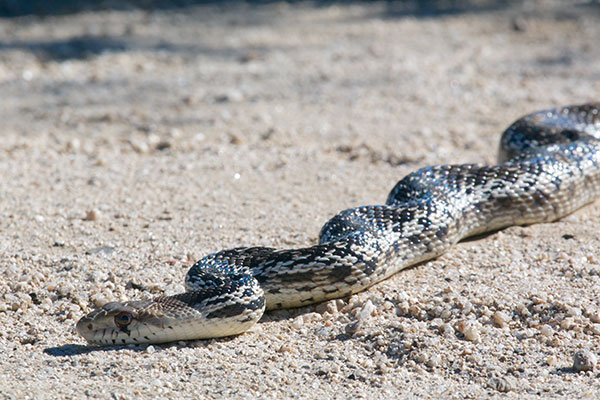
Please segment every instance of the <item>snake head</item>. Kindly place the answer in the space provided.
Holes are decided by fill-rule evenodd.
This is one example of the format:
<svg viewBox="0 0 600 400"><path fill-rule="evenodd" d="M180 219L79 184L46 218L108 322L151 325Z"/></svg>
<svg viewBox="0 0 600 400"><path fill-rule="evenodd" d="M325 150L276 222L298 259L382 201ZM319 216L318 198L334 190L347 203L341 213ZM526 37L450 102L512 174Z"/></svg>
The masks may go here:
<svg viewBox="0 0 600 400"><path fill-rule="evenodd" d="M148 300L120 302L110 302L81 318L76 325L76 331L91 344L104 345L138 344L145 343L160 343L184 340L191 340L235 335L245 331L257 322L263 314L265 306L262 289L256 293L256 298L246 299L230 293L224 297L215 296L214 289L202 292L188 292L173 296L160 296Z"/></svg>
<svg viewBox="0 0 600 400"><path fill-rule="evenodd" d="M151 332L155 329L159 329L167 321L154 300L143 300L142 301L118 302L110 302L81 318L76 325L77 332L92 344L112 344L141 343L150 341L150 337L142 332Z"/></svg>

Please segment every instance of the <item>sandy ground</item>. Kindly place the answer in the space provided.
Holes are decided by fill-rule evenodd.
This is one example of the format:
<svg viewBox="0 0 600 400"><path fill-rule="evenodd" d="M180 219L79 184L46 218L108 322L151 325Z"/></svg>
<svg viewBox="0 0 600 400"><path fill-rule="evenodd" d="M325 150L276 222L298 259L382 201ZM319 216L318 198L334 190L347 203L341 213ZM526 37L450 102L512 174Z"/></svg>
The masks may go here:
<svg viewBox="0 0 600 400"><path fill-rule="evenodd" d="M440 258L401 273L363 293L325 305L270 313L251 331L235 338L164 345L111 348L88 347L74 331L74 322L98 303L181 292L183 278L192 261L215 250L246 245L297 247L313 244L323 223L340 210L363 204L381 204L399 178L424 165L471 162L494 163L500 132L521 114L548 107L600 99L600 11L597 4L537 1L510 6L486 1L466 10L457 2L428 2L438 12L408 4L285 4L222 7L203 5L155 10L116 10L0 19L0 354L0 395L4 398L369 398L598 397L600 367L591 361L588 372L572 369L575 352L600 353L600 248L598 201L557 223L511 228L460 244Z"/></svg>

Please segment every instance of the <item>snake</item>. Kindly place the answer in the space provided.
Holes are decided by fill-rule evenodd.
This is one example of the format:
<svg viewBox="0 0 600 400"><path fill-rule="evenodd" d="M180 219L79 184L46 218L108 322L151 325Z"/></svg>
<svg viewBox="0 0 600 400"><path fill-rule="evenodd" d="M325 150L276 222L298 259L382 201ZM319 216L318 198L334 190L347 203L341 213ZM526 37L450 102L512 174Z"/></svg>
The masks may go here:
<svg viewBox="0 0 600 400"><path fill-rule="evenodd" d="M189 270L185 279L186 292L170 296L162 295L147 299L107 303L81 318L76 325L77 332L92 345L117 345L133 343L159 343L233 336L245 332L258 322L266 310L293 308L349 296L366 289L408 267L438 257L462 239L515 225L526 225L556 221L595 200L600 191L600 102L553 108L525 115L508 127L501 136L497 165L471 164L429 166L408 174L393 187L384 205L368 205L347 209L334 216L321 228L318 244L306 248L280 249L265 247L240 247L213 253L197 261Z"/></svg>

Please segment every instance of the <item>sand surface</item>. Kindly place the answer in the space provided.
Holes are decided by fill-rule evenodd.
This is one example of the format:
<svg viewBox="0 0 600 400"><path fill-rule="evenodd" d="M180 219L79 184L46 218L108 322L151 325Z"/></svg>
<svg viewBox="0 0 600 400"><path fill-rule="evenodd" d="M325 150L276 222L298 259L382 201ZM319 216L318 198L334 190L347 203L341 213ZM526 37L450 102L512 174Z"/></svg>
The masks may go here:
<svg viewBox="0 0 600 400"><path fill-rule="evenodd" d="M251 245L298 247L314 244L322 224L342 209L365 204L382 204L396 180L424 165L473 162L494 163L500 132L519 116L539 109L600 99L600 11L597 4L532 1L507 6L502 2L480 1L463 10L463 2L432 2L427 7L396 3L216 5L76 12L44 17L29 16L0 18L0 396L4 398L337 398L571 398L598 398L600 366L588 361L590 372L573 370L574 353L600 354L600 206L597 202L556 223L511 228L460 244L438 259L400 273L365 292L325 305L270 313L251 331L234 338L153 346L89 348L74 330L75 321L99 303L181 292L184 275L194 260L219 249Z"/></svg>

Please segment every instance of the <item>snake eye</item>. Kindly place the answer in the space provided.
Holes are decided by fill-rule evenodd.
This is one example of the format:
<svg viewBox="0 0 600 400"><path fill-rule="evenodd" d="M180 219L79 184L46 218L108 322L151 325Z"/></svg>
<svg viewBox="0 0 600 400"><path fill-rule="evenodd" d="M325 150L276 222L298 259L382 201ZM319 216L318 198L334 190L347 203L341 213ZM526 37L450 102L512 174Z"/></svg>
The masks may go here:
<svg viewBox="0 0 600 400"><path fill-rule="evenodd" d="M132 315L130 313L126 312L119 312L119 313L115 315L114 320L115 324L120 328L123 328L127 326L131 323L132 319Z"/></svg>

